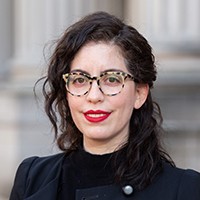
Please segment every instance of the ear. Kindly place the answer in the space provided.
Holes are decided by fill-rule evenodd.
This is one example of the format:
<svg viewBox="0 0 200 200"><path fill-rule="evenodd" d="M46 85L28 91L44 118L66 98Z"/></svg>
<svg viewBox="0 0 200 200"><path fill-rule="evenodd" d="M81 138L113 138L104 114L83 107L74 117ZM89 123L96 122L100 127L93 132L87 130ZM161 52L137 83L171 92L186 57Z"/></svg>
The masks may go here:
<svg viewBox="0 0 200 200"><path fill-rule="evenodd" d="M135 101L134 106L135 109L139 109L145 102L147 98L149 91L149 85L147 84L136 84L136 97Z"/></svg>

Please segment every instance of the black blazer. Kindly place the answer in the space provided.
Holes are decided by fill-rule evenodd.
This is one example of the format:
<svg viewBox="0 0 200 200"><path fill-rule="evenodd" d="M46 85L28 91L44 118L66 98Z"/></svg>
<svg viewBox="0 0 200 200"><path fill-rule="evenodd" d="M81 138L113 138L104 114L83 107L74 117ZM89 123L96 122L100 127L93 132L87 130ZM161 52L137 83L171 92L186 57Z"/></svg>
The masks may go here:
<svg viewBox="0 0 200 200"><path fill-rule="evenodd" d="M51 156L45 157L32 157L24 160L19 167L17 171L15 179L13 188L10 196L10 200L56 200L58 191L59 177L61 173L62 163L66 154L62 153ZM123 200L127 199L140 200L200 200L200 173L192 170L185 170L176 168L169 165L165 163L163 171L152 184L142 191L133 193L132 196L127 196L123 195L121 191L117 194L117 190L115 194L113 192L113 196L118 196L111 199L116 200ZM110 200L111 198L105 198L105 200Z"/></svg>

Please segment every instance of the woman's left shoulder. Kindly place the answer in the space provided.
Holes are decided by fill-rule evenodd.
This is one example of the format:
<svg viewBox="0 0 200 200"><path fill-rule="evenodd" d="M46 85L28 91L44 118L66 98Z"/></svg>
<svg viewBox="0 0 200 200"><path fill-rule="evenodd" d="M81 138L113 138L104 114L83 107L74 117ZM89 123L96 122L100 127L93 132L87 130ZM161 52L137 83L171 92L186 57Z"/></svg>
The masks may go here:
<svg viewBox="0 0 200 200"><path fill-rule="evenodd" d="M174 186L176 185L177 189L177 199L180 200L190 199L193 200L200 200L200 173L194 170L190 169L183 169L175 167L172 166L168 164L164 164L164 168L163 173L165 178L171 181Z"/></svg>
<svg viewBox="0 0 200 200"><path fill-rule="evenodd" d="M193 183L199 183L199 187L200 185L200 173L194 170L190 169L185 169L187 170L183 170L182 179L183 182L189 182L190 184Z"/></svg>
<svg viewBox="0 0 200 200"><path fill-rule="evenodd" d="M198 183L200 180L200 174L199 172L192 169L184 169L172 166L169 164L165 163L163 169L164 174L171 177L175 179L177 179L177 181L184 182L188 182L186 181L192 182L190 181L195 182L197 181Z"/></svg>

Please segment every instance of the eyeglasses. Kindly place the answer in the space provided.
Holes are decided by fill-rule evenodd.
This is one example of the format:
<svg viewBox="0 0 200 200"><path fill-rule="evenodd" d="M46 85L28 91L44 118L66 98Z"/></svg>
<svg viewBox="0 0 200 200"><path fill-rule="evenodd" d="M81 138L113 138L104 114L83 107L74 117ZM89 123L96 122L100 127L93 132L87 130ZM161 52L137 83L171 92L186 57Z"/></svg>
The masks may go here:
<svg viewBox="0 0 200 200"><path fill-rule="evenodd" d="M63 78L66 84L66 88L69 93L75 96L81 96L86 95L89 91L91 87L93 80L96 80L99 88L102 93L108 96L114 96L120 93L124 86L125 82L125 80L134 80L133 76L127 73L119 71L109 71L111 72L106 72L102 73L99 77L92 77L82 72L76 72L68 73L63 75Z"/></svg>

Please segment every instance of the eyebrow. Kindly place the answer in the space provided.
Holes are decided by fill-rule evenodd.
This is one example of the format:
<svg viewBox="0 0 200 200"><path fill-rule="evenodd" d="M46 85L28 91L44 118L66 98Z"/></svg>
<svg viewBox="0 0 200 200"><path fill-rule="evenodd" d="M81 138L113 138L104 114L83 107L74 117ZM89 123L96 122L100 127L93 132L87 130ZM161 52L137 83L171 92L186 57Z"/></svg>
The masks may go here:
<svg viewBox="0 0 200 200"><path fill-rule="evenodd" d="M125 72L123 71L118 69L112 68L105 70L100 72L100 75L107 72ZM79 69L75 69L75 70L70 71L70 73L80 72L91 76L91 74L84 70Z"/></svg>
<svg viewBox="0 0 200 200"><path fill-rule="evenodd" d="M87 71L79 69L75 69L75 70L70 71L70 73L74 73L79 72L89 75L90 75Z"/></svg>
<svg viewBox="0 0 200 200"><path fill-rule="evenodd" d="M101 74L107 72L125 72L123 71L118 69L112 68L111 69L105 70L101 72Z"/></svg>

